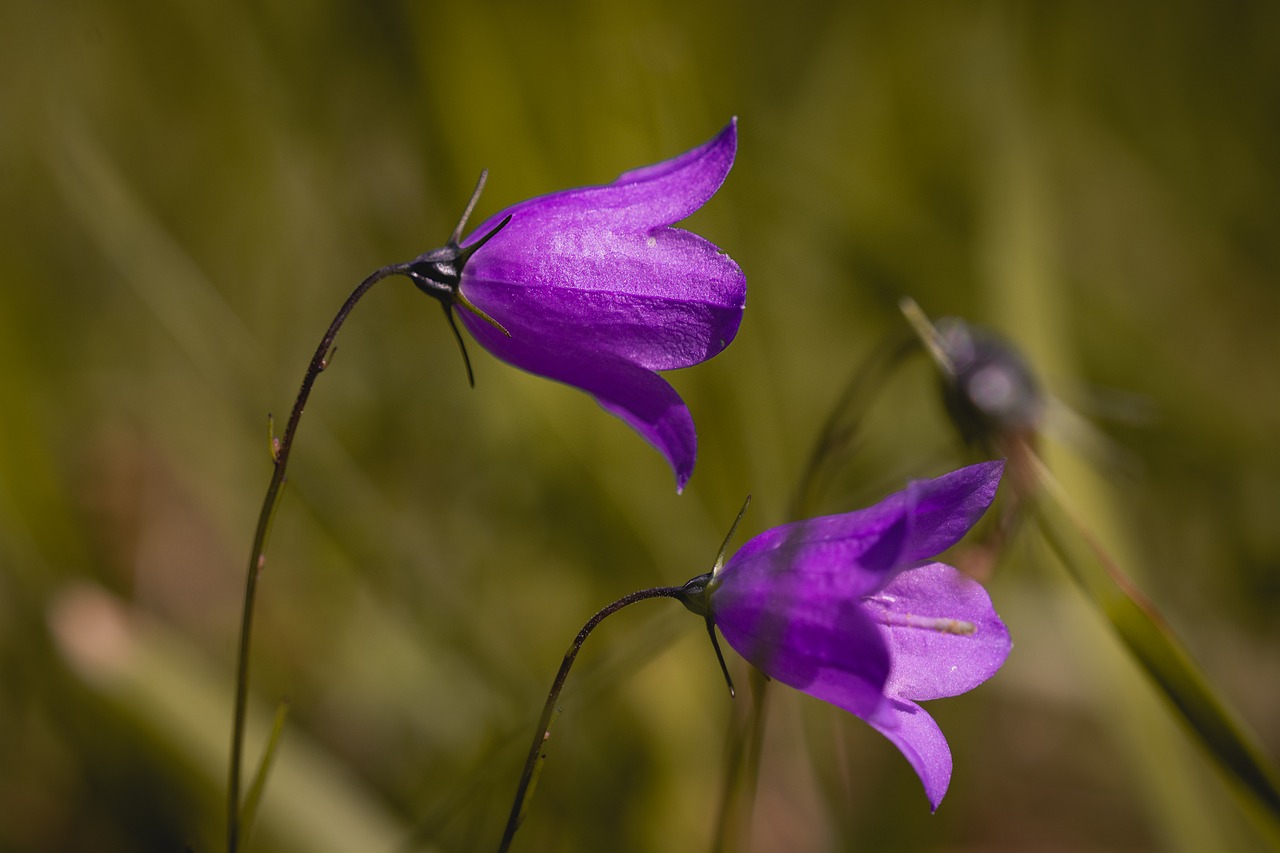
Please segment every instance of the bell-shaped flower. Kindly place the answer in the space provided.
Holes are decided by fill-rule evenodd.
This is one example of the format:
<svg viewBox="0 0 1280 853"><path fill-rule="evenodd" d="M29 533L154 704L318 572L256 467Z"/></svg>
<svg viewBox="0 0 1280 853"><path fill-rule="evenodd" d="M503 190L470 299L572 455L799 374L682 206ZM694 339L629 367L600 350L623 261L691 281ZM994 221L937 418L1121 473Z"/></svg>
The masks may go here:
<svg viewBox="0 0 1280 853"><path fill-rule="evenodd" d="M699 209L714 195L730 171L736 152L736 119L708 142L673 159L624 173L610 184L564 191L524 201L494 215L465 239L460 239L466 215L447 245L400 267L423 291L442 301L452 326L454 306L470 334L495 356L521 369L580 388L635 429L667 458L681 490L693 471L697 439L691 415L677 391L654 371L690 367L716 355L734 340L745 304L745 276L736 263L707 240L671 225Z"/></svg>
<svg viewBox="0 0 1280 853"><path fill-rule="evenodd" d="M993 501L1003 469L1002 461L971 466L935 479L918 481L867 509L792 523L763 532L744 545L722 568L687 584L682 601L718 628L729 645L768 676L855 714L891 740L914 767L935 810L946 792L953 768L949 747L936 722L916 702L964 693L990 678L1004 662L1011 647L1009 635L981 584L933 558L962 538Z"/></svg>

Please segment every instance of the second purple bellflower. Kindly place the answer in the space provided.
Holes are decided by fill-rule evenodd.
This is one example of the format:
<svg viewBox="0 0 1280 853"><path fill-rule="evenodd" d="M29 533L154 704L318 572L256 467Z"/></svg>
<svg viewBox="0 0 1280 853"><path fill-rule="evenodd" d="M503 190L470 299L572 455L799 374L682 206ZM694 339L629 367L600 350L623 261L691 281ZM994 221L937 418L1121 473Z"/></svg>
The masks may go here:
<svg viewBox="0 0 1280 853"><path fill-rule="evenodd" d="M761 533L745 544L722 568L689 581L679 597L687 608L707 619L708 629L718 628L729 645L769 677L853 713L889 739L912 764L935 811L946 793L952 772L951 751L937 723L917 702L965 693L990 678L1003 664L1011 648L1010 636L982 585L934 558L968 533L994 499L1004 466L998 461L973 465L931 480L920 480L866 509L787 524Z"/></svg>

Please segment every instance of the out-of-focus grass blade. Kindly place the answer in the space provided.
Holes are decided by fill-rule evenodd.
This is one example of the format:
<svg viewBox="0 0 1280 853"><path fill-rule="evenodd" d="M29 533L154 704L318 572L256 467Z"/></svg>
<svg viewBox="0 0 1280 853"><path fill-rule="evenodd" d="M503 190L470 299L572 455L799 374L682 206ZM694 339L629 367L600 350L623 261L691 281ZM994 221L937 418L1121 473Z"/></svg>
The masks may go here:
<svg viewBox="0 0 1280 853"><path fill-rule="evenodd" d="M1041 460L1027 448L1027 462L1035 489L1026 502L1043 536L1087 597L1102 611L1130 653L1164 694L1215 761L1266 811L1273 840L1280 841L1280 786L1273 766L1247 728L1220 696L1152 604L1141 593L1075 517L1059 484Z"/></svg>
<svg viewBox="0 0 1280 853"><path fill-rule="evenodd" d="M750 706L735 704L727 737L722 783L722 791L715 829L710 849L714 853L746 849L749 841L763 753L763 744L767 722L768 695L771 681L755 667L748 667Z"/></svg>
<svg viewBox="0 0 1280 853"><path fill-rule="evenodd" d="M213 794L224 779L226 750L225 675L210 667L180 636L96 586L82 583L65 588L52 598L47 619L55 644L73 672L106 702L132 720L141 737L154 741L177 767L190 768L206 785L212 802L223 802ZM303 850L315 853L392 850L409 828L352 770L304 734L297 731L280 750L270 744L263 751L273 758L270 807L262 811L261 840L265 849ZM250 706L250 744L258 744L255 721L267 715ZM221 814L212 804L208 814ZM204 831L217 832L213 822Z"/></svg>
<svg viewBox="0 0 1280 853"><path fill-rule="evenodd" d="M266 782L276 757L282 734L287 720L289 707L288 700L284 699L278 704L266 747L242 806L240 821L244 846L246 850Z"/></svg>
<svg viewBox="0 0 1280 853"><path fill-rule="evenodd" d="M920 344L914 336L895 334L875 348L847 383L816 440L791 500L789 521L810 516L835 475L857 448L868 412L882 387L906 358L917 350Z"/></svg>
<svg viewBox="0 0 1280 853"><path fill-rule="evenodd" d="M996 451L1010 460L1010 482L1049 545L1090 602L1102 612L1129 653L1162 692L1213 759L1266 812L1266 829L1280 842L1280 788L1274 768L1247 728L1213 687L1160 614L1073 511L1064 489L1039 457L1027 433L1014 430L985 437ZM914 301L904 298L899 307L943 376L954 383L958 371L940 334Z"/></svg>

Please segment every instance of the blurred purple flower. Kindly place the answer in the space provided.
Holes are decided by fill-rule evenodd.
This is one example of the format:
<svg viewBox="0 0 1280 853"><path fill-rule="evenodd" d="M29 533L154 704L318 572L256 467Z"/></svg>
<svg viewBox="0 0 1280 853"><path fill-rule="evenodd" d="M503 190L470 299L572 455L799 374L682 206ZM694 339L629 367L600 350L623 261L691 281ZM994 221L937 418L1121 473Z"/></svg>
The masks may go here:
<svg viewBox="0 0 1280 853"><path fill-rule="evenodd" d="M1012 644L982 585L932 558L961 539L994 500L1004 462L990 462L971 466L933 480L917 481L868 509L793 523L766 531L748 542L715 574L690 581L688 606L716 625L731 646L768 676L853 713L890 739L914 767L935 811L947 789L953 767L949 747L936 722L915 702L965 693L991 677L1004 662Z"/></svg>
<svg viewBox="0 0 1280 853"><path fill-rule="evenodd" d="M521 369L580 388L639 432L668 459L681 490L692 473L696 455L696 434L690 413L677 392L654 371L692 366L719 354L736 336L745 304L745 276L736 263L703 237L669 226L695 212L713 196L731 170L736 150L736 118L710 141L671 160L624 173L608 185L569 190L528 200L494 215L460 243L461 224L447 245L406 264L404 270L422 290L442 301L452 325L452 306L461 305L460 320L480 344L499 358Z"/></svg>

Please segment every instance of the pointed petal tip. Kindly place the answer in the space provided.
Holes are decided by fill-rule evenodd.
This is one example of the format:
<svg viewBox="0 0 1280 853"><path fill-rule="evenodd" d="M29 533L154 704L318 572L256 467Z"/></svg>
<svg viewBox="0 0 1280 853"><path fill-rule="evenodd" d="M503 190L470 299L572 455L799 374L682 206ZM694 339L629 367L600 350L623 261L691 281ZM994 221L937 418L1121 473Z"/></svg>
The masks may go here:
<svg viewBox="0 0 1280 853"><path fill-rule="evenodd" d="M996 493L1002 480L1006 466L1006 462L1003 458L982 463L978 463L975 467L984 481L985 487L990 490L990 497L987 501L988 505L994 501Z"/></svg>
<svg viewBox="0 0 1280 853"><path fill-rule="evenodd" d="M994 501L1005 467L1005 461L1001 459L972 464L930 480L915 481L911 485L918 495L933 495L942 496L950 494L952 500L963 500L962 495L968 495L980 509L978 516Z"/></svg>
<svg viewBox="0 0 1280 853"><path fill-rule="evenodd" d="M686 462L678 462L668 456L668 461L672 466L676 481L676 489L677 495L682 495L685 488L692 474L693 464L692 458Z"/></svg>
<svg viewBox="0 0 1280 853"><path fill-rule="evenodd" d="M949 789L951 772L949 767L943 776L931 776L927 779L921 775L921 782L930 807L931 814L936 813Z"/></svg>
<svg viewBox="0 0 1280 853"><path fill-rule="evenodd" d="M993 481L997 483L1001 479L1006 463L1004 459L997 459L973 464L957 470L954 475L963 475L978 482L989 482Z"/></svg>
<svg viewBox="0 0 1280 853"><path fill-rule="evenodd" d="M733 116L712 141L713 146L725 145L730 149L729 156L731 164L736 154L738 135L738 120L737 116Z"/></svg>
<svg viewBox="0 0 1280 853"><path fill-rule="evenodd" d="M718 176L710 188L712 194L719 188L732 168L736 158L738 137L737 130L737 117L733 116L725 126L707 141L669 162L685 161L703 164L702 168L708 169L710 173Z"/></svg>
<svg viewBox="0 0 1280 853"><path fill-rule="evenodd" d="M932 811L936 812L948 790L953 768L950 748L935 720L920 706L908 700L893 699L887 719L867 719L868 723L891 741L909 762L920 780Z"/></svg>

